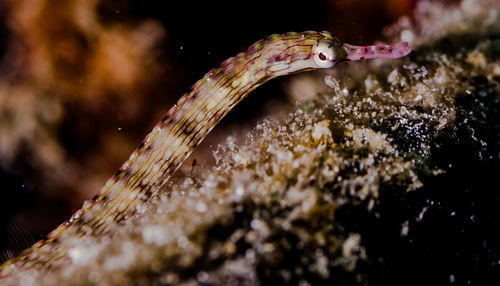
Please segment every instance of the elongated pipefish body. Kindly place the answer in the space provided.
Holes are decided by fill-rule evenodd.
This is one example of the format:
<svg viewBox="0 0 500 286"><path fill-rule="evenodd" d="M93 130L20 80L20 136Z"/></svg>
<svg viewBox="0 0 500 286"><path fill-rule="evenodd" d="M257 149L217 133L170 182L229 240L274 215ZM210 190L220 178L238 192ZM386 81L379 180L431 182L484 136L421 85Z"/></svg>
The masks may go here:
<svg viewBox="0 0 500 286"><path fill-rule="evenodd" d="M318 32L308 31L300 33L291 32L279 35L273 35L252 45L248 50L226 60L217 68L212 70L192 86L191 91L183 96L167 113L163 119L155 126L129 158L92 199L85 201L82 207L70 219L59 226L44 239L2 265L0 277L4 277L17 268L37 268L50 267L51 262L65 255L69 251L61 246L61 241L71 237L89 234L97 235L107 230L109 226L133 215L139 202L146 201L161 189L171 176L187 158L194 149L229 111L252 91L259 86L271 79L280 76L307 70L330 68L337 62L374 58L401 58L411 51L406 42L391 45L357 46L342 43L328 32Z"/></svg>

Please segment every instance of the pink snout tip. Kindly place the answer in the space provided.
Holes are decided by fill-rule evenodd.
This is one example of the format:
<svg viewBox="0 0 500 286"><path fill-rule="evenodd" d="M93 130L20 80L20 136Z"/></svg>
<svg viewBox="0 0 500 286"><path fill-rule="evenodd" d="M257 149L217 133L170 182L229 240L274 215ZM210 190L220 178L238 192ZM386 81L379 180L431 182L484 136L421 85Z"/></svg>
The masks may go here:
<svg viewBox="0 0 500 286"><path fill-rule="evenodd" d="M403 57L407 55L412 51L410 47L408 46L408 42L402 42L400 43L394 44L390 46L393 50L393 54L395 58L398 58Z"/></svg>

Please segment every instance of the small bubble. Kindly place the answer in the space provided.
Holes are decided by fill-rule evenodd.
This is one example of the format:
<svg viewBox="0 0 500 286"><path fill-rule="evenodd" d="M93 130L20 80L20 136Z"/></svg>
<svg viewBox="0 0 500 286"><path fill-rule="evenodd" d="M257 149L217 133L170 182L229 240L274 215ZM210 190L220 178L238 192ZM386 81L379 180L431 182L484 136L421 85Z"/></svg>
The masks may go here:
<svg viewBox="0 0 500 286"><path fill-rule="evenodd" d="M209 274L208 273L204 271L200 271L197 275L196 277L197 277L198 282L203 283L207 282L209 278Z"/></svg>
<svg viewBox="0 0 500 286"><path fill-rule="evenodd" d="M409 223L410 222L406 221L402 224L402 227L400 235L403 237L407 236L409 231Z"/></svg>
<svg viewBox="0 0 500 286"><path fill-rule="evenodd" d="M413 41L414 37L414 35L412 31L407 29L407 30L402 31L401 33L401 37L402 41L410 42L411 43Z"/></svg>
<svg viewBox="0 0 500 286"><path fill-rule="evenodd" d="M203 213L207 211L207 206L206 204L202 202L198 202L196 206L196 210L200 213Z"/></svg>
<svg viewBox="0 0 500 286"><path fill-rule="evenodd" d="M259 227L260 225L261 227L261 221L258 219L253 219L250 224L250 225L252 228L253 229L258 229Z"/></svg>
<svg viewBox="0 0 500 286"><path fill-rule="evenodd" d="M238 196L242 196L244 193L244 188L242 186L238 186L235 190L235 194Z"/></svg>
<svg viewBox="0 0 500 286"><path fill-rule="evenodd" d="M181 236L177 238L177 244L180 248L184 248L188 246L189 241L188 240L185 236Z"/></svg>
<svg viewBox="0 0 500 286"><path fill-rule="evenodd" d="M245 253L245 258L247 259L251 259L255 258L255 251L251 249L248 249Z"/></svg>
<svg viewBox="0 0 500 286"><path fill-rule="evenodd" d="M455 277L452 273L451 275L450 273L449 280L450 283L454 283L455 281Z"/></svg>

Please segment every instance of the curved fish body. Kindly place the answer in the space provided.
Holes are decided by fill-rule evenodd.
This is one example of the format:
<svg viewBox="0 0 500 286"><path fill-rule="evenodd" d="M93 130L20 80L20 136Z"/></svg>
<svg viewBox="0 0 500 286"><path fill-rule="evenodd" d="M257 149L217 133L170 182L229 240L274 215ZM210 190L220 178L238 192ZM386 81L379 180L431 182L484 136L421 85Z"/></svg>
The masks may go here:
<svg viewBox="0 0 500 286"><path fill-rule="evenodd" d="M212 70L192 86L191 91L183 96L179 100L158 123L115 174L106 183L92 199L85 201L82 207L68 220L55 229L43 240L39 241L16 257L4 263L0 270L0 277L4 277L17 268L47 268L57 259L65 256L68 250L61 245L62 240L72 237L90 234L97 235L106 231L112 225L133 215L139 203L146 201L162 188L172 175L206 136L230 110L256 88L271 79L283 75L312 69L329 68L338 62L371 58L399 58L411 52L406 42L388 46L383 45L362 47L344 44L327 32L317 32L309 31L300 33L293 32L279 35L273 35L252 45L249 49L223 62L219 67Z"/></svg>

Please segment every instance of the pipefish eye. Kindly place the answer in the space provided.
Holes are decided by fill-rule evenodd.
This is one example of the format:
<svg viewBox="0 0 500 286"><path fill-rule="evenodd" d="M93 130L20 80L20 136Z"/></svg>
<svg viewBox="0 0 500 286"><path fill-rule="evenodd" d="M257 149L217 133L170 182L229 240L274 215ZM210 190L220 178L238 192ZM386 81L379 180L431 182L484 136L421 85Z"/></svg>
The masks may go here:
<svg viewBox="0 0 500 286"><path fill-rule="evenodd" d="M336 60L335 46L332 42L325 40L320 40L316 45L313 50L313 57L314 61L318 68L329 68L333 66Z"/></svg>

